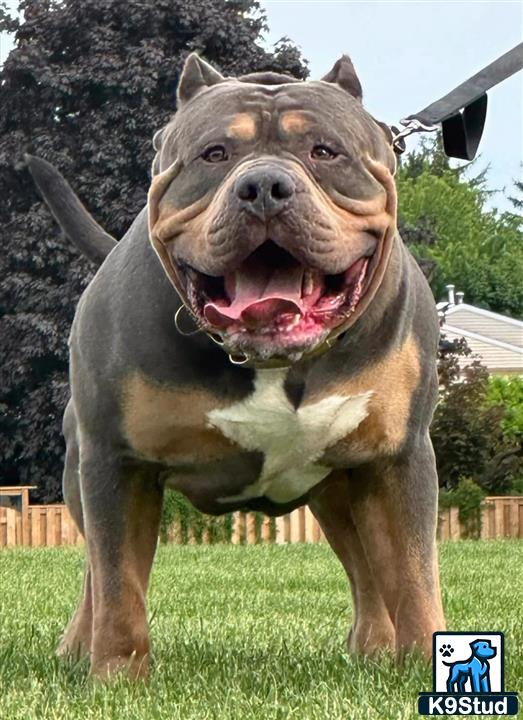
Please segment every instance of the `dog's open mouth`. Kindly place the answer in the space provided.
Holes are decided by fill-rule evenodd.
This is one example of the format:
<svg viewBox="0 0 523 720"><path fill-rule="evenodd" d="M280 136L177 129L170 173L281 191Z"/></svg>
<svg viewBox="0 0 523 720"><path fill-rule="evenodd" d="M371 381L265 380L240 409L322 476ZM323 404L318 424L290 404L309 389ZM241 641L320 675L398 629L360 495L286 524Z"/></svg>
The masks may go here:
<svg viewBox="0 0 523 720"><path fill-rule="evenodd" d="M221 277L213 277L185 267L187 298L201 326L207 331L221 336L228 348L266 358L275 355L298 353L310 350L324 340L334 328L345 322L354 311L365 290L372 261L371 257L361 257L343 272L335 275L328 275L300 264L292 255L269 240L248 257L237 270Z"/></svg>

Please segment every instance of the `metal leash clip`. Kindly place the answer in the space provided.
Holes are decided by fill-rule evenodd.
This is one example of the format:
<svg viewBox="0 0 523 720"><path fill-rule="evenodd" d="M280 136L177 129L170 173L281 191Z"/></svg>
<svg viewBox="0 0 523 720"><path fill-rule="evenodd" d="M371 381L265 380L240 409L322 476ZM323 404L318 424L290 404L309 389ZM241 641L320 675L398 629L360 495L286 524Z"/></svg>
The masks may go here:
<svg viewBox="0 0 523 720"><path fill-rule="evenodd" d="M414 117L413 117L400 120L400 123L405 126L402 130L395 126L391 126L391 130L393 134L393 145L394 151L398 154L402 154L406 148L405 138L414 133L423 132L434 132L438 130L438 126L434 125L426 125Z"/></svg>

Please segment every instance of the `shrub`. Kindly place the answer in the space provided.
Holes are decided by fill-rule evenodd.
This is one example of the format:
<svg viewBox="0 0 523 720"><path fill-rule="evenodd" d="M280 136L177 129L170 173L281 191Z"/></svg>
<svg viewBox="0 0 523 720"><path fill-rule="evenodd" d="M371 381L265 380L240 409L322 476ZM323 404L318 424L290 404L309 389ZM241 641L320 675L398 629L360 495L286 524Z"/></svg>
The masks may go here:
<svg viewBox="0 0 523 720"><path fill-rule="evenodd" d="M520 476L514 479L512 485L510 489L510 494L513 495L523 495L523 475L520 475Z"/></svg>
<svg viewBox="0 0 523 720"><path fill-rule="evenodd" d="M204 542L211 544L231 541L234 527L234 517L232 513L217 517L204 514L195 509L188 499L178 492L167 489L165 493L160 528L160 538L163 543L173 540L182 544L193 542L200 544ZM254 532L256 543L262 542L262 526L266 518L262 512L250 513L254 518ZM274 541L276 536L276 527L275 518L270 518L269 523L270 541ZM241 543L245 543L245 538L240 538Z"/></svg>
<svg viewBox="0 0 523 720"><path fill-rule="evenodd" d="M456 488L448 491L444 490L440 491L439 503L440 509L445 509L451 507L457 507L459 510L459 520L462 526L462 537L467 538L479 539L481 532L481 512L485 495L484 492L471 478L461 477Z"/></svg>
<svg viewBox="0 0 523 720"><path fill-rule="evenodd" d="M170 539L174 521L179 535L173 539L183 544L193 541L199 544L204 541L204 535L207 535L206 541L212 544L218 542L230 542L232 536L233 524L232 513L218 517L206 515L195 509L188 499L176 491L168 490L165 493L160 528L160 540L165 543Z"/></svg>
<svg viewBox="0 0 523 720"><path fill-rule="evenodd" d="M513 420L507 420L512 410L500 401L489 401L489 375L487 369L472 357L464 340L449 341L442 337L439 353L440 400L434 415L431 432L437 462L440 484L447 489L456 488L462 476L470 478L489 494L506 494L510 492L515 479L523 475L523 451L516 432L505 432L505 427L512 428L516 425ZM460 373L459 358L471 358L469 363Z"/></svg>

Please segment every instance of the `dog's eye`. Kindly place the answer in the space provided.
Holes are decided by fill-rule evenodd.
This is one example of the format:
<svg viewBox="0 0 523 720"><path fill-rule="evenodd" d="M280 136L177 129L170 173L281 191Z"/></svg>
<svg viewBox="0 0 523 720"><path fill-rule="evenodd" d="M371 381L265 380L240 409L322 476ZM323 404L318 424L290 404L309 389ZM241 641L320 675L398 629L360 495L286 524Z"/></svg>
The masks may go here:
<svg viewBox="0 0 523 720"><path fill-rule="evenodd" d="M206 162L213 163L217 163L222 162L228 160L229 157L226 150L224 146L220 145L215 145L208 148L202 153L202 157Z"/></svg>
<svg viewBox="0 0 523 720"><path fill-rule="evenodd" d="M319 144L314 146L311 152L311 158L319 160L331 160L337 157L338 153L337 153L327 146L322 144Z"/></svg>

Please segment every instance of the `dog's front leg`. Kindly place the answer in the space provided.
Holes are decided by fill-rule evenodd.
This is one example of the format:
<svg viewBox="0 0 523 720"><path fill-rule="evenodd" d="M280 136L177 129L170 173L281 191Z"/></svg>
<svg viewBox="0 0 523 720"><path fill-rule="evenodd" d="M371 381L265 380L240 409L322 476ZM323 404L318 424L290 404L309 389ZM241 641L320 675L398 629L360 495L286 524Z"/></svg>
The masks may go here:
<svg viewBox="0 0 523 720"><path fill-rule="evenodd" d="M349 652L372 654L384 650L395 649L395 631L382 596L373 577L362 545L350 513L349 476L345 471L334 473L317 493L313 493L309 505L320 525L329 543L341 562L348 576L352 592L353 606L353 620L347 641Z"/></svg>
<svg viewBox="0 0 523 720"><path fill-rule="evenodd" d="M145 598L150 571L157 543L162 501L162 490L157 480L157 471L148 467L138 467L119 457L112 446L82 435L80 446L80 471L85 532L92 580L93 619L91 653L91 671L94 676L105 678L118 670L123 670L132 678L147 677L149 660L149 644Z"/></svg>
<svg viewBox="0 0 523 720"><path fill-rule="evenodd" d="M415 646L430 657L433 631L445 629L441 599L437 558L436 533L438 502L438 485L433 450L428 436L419 439L402 457L379 460L351 471L351 480L348 485L351 505L351 514L366 555L373 576L394 624L396 633L396 650L399 657Z"/></svg>

